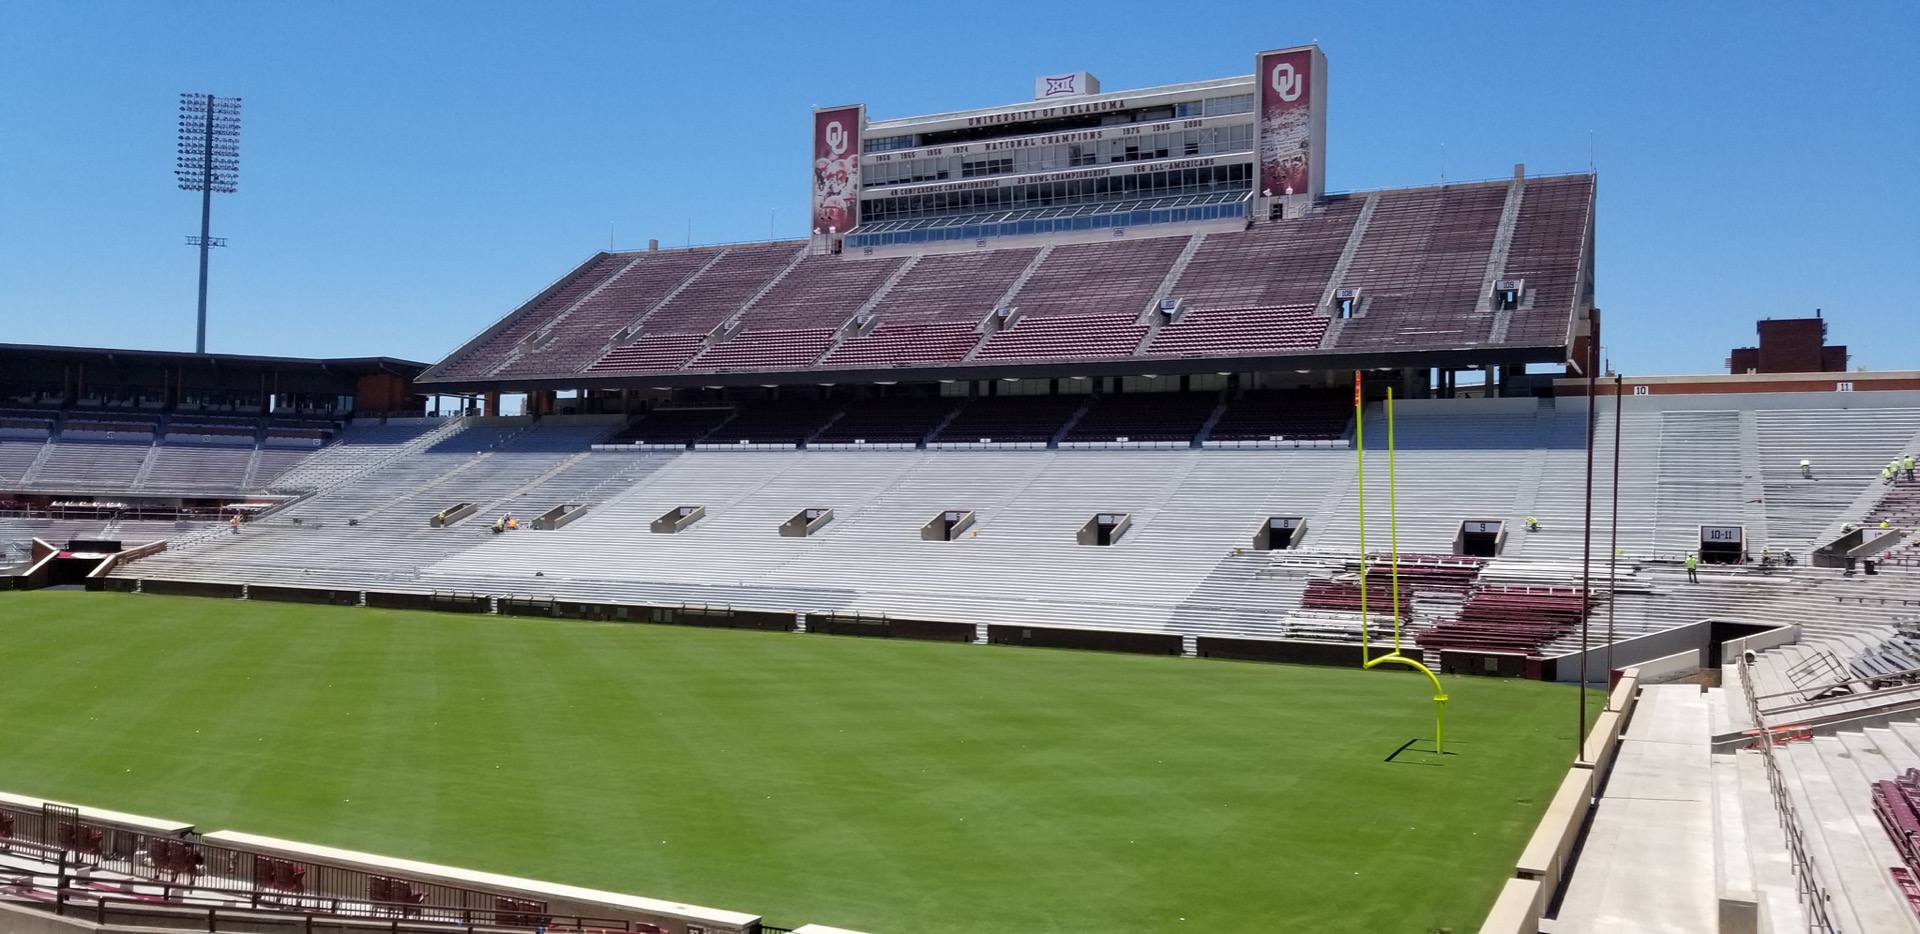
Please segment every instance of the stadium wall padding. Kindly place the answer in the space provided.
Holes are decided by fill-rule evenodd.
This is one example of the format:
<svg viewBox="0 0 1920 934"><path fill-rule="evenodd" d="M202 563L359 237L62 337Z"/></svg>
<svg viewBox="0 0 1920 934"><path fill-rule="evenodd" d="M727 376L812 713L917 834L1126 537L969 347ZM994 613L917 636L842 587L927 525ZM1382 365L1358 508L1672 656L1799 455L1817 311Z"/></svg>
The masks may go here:
<svg viewBox="0 0 1920 934"><path fill-rule="evenodd" d="M1358 668L1365 664L1360 644L1199 636L1196 641L1199 657ZM1386 654L1388 650L1375 646L1374 655Z"/></svg>
<svg viewBox="0 0 1920 934"><path fill-rule="evenodd" d="M231 599L238 599L242 593L242 585L229 583L156 579L145 579L139 582L141 592L152 594L209 597Z"/></svg>
<svg viewBox="0 0 1920 934"><path fill-rule="evenodd" d="M806 626L809 633L882 638L897 638L929 641L970 642L975 637L976 627L970 624L943 621L841 616L830 614L808 614Z"/></svg>
<svg viewBox="0 0 1920 934"><path fill-rule="evenodd" d="M489 597L481 594L457 594L443 593L427 594L368 591L366 595L367 607L475 613L488 613L491 608Z"/></svg>
<svg viewBox="0 0 1920 934"><path fill-rule="evenodd" d="M250 599L270 601L343 606L357 606L360 592L351 590L327 589L265 585L250 585L248 592Z"/></svg>
<svg viewBox="0 0 1920 934"><path fill-rule="evenodd" d="M1181 655L1183 639L1177 634L1128 632L1000 625L989 625L989 642L993 644L1095 650L1161 655Z"/></svg>

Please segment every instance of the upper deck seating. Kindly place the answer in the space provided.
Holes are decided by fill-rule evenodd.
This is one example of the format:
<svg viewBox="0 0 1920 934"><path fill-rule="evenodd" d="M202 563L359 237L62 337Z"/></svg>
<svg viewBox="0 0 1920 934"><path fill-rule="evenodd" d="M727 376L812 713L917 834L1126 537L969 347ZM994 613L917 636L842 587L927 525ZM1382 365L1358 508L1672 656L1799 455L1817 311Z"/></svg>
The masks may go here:
<svg viewBox="0 0 1920 934"><path fill-rule="evenodd" d="M1190 239L1179 236L1145 239L1077 244L1056 247L1018 290L1012 302L1024 319L1061 315L1118 315L1130 321L1141 315Z"/></svg>
<svg viewBox="0 0 1920 934"><path fill-rule="evenodd" d="M1098 395L1089 409L1063 438L1064 442L1191 442L1220 401L1218 393L1143 393Z"/></svg>
<svg viewBox="0 0 1920 934"><path fill-rule="evenodd" d="M635 321L713 259L720 251L708 249L620 254L627 262L615 274L557 317L548 342L521 355L498 372L503 376L575 373L601 356L607 344L619 330Z"/></svg>
<svg viewBox="0 0 1920 934"><path fill-rule="evenodd" d="M1169 293L1194 309L1242 308L1303 305L1317 307L1364 202L1360 197L1333 195L1322 211L1240 231L1208 234Z"/></svg>
<svg viewBox="0 0 1920 934"><path fill-rule="evenodd" d="M676 370L696 355L704 345L705 336L697 334L646 334L630 344L616 348L589 368L589 372L598 373L633 372L662 372Z"/></svg>
<svg viewBox="0 0 1920 934"><path fill-rule="evenodd" d="M973 322L906 322L883 321L865 336L847 339L823 359L820 365L854 367L861 366L884 367L957 362L963 359L981 339L981 333Z"/></svg>
<svg viewBox="0 0 1920 934"><path fill-rule="evenodd" d="M1009 328L992 336L973 359L983 361L1036 360L1058 360L1130 356L1149 330L1136 322L1137 315L1099 315L1032 317L1022 316Z"/></svg>
<svg viewBox="0 0 1920 934"><path fill-rule="evenodd" d="M982 337L976 327L1040 252L1036 249L1012 249L987 252L923 256L871 310L880 323L868 334L846 340L822 361L823 366L880 366L959 362Z"/></svg>
<svg viewBox="0 0 1920 934"><path fill-rule="evenodd" d="M557 285L550 295L531 301L516 311L492 334L477 340L442 366L442 374L451 377L478 377L493 372L522 340L537 333L557 316L626 265L627 260L615 254L601 254L578 267Z"/></svg>
<svg viewBox="0 0 1920 934"><path fill-rule="evenodd" d="M1309 351L1317 348L1328 325L1327 319L1315 313L1313 305L1291 305L1274 307L1209 309L1189 311L1178 320L1164 325L1157 331L1146 352L1150 355L1206 356L1243 353L1280 353Z"/></svg>
<svg viewBox="0 0 1920 934"><path fill-rule="evenodd" d="M643 323L644 332L652 334L705 334L734 316L745 303L769 284L799 256L802 245L790 241L728 248L724 254L671 298L661 304Z"/></svg>
<svg viewBox="0 0 1920 934"><path fill-rule="evenodd" d="M1345 322L1337 344L1340 349L1394 347L1412 344L1444 347L1482 344L1490 337L1493 313L1475 311L1508 189L1504 183L1382 193L1353 262L1338 285L1363 289L1363 314Z"/></svg>
<svg viewBox="0 0 1920 934"><path fill-rule="evenodd" d="M835 334L834 328L809 328L795 329L771 328L763 330L744 330L725 341L711 346L687 366L692 370L723 370L804 369L827 350Z"/></svg>
<svg viewBox="0 0 1920 934"><path fill-rule="evenodd" d="M1038 254L1034 248L923 256L871 311L885 323L924 322L964 322L972 325L982 319Z"/></svg>
<svg viewBox="0 0 1920 934"><path fill-rule="evenodd" d="M847 322L902 265L905 259L849 260L833 256L810 256L796 266L752 306L742 319L741 332L709 348L689 365L695 369L799 369L810 365L827 351L838 328Z"/></svg>
<svg viewBox="0 0 1920 934"><path fill-rule="evenodd" d="M1578 296L1580 266L1591 216L1594 178L1590 175L1531 180L1526 183L1502 277L1523 279L1532 301L1528 309L1514 312L1506 334L1507 343L1554 344L1566 340L1570 312Z"/></svg>
<svg viewBox="0 0 1920 934"><path fill-rule="evenodd" d="M747 302L766 287L799 257L803 245L792 241L730 247L664 301L660 302L641 324L639 336L622 346L613 348L586 369L596 372L647 371L677 369L694 355L710 331L734 317Z"/></svg>
<svg viewBox="0 0 1920 934"><path fill-rule="evenodd" d="M971 400L931 441L973 443L977 442L1040 443L1050 441L1087 400L1086 396L1070 395L985 397Z"/></svg>
<svg viewBox="0 0 1920 934"><path fill-rule="evenodd" d="M832 423L813 440L815 444L836 443L845 444L858 443L887 444L917 443L923 441L941 421L956 410L963 400L955 397L899 397L860 400L850 403L841 417Z"/></svg>

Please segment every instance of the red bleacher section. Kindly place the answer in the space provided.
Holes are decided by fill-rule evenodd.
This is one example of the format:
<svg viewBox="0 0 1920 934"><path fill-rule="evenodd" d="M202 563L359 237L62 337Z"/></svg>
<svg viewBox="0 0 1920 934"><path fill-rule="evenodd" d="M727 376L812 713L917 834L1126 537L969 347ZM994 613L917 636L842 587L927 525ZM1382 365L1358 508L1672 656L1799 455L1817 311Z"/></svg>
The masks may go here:
<svg viewBox="0 0 1920 934"><path fill-rule="evenodd" d="M1363 289L1365 315L1347 321L1336 346L1342 348L1392 347L1412 343L1447 347L1483 343L1489 340L1493 314L1475 312L1507 191L1506 186L1489 185L1431 189L1379 200L1359 250L1339 285Z"/></svg>
<svg viewBox="0 0 1920 934"><path fill-rule="evenodd" d="M1475 583L1485 562L1475 557L1410 553L1401 555L1397 571L1389 564L1375 560L1367 565L1366 610L1368 615L1392 615L1397 582L1399 615L1404 619L1412 616L1414 596L1436 594L1454 596L1466 593ZM1310 580L1302 598L1304 608L1357 612L1361 610L1361 588L1358 575L1333 579Z"/></svg>
<svg viewBox="0 0 1920 934"><path fill-rule="evenodd" d="M1578 274L1592 214L1593 180L1591 176L1574 176L1546 184L1531 183L1526 185L1502 277L1525 279L1526 289L1533 294L1531 308L1514 313L1505 338L1508 344L1545 344L1563 341L1569 321L1566 312L1577 299Z"/></svg>
<svg viewBox="0 0 1920 934"><path fill-rule="evenodd" d="M1293 305L1264 308L1229 308L1189 311L1177 321L1164 325L1157 331L1147 351L1148 355L1172 355L1199 357L1233 354L1289 353L1309 351L1317 348L1328 326L1328 319L1315 313L1314 305Z"/></svg>
<svg viewBox="0 0 1920 934"><path fill-rule="evenodd" d="M1111 314L1043 317L1037 318L1022 316L1009 328L994 335L974 357L977 361L1062 360L1130 356L1147 333L1147 327L1136 322L1138 315Z"/></svg>
<svg viewBox="0 0 1920 934"><path fill-rule="evenodd" d="M1581 620L1583 591L1576 587L1498 587L1479 588L1470 595L1458 616L1417 633L1416 640L1424 649L1516 653L1535 656L1543 646L1570 631Z"/></svg>
<svg viewBox="0 0 1920 934"><path fill-rule="evenodd" d="M1186 267L1171 293L1182 298L1193 309L1257 308L1302 305L1316 308L1349 238L1364 200L1356 197L1334 196L1321 213L1311 214L1294 222L1258 227L1245 231L1211 234Z"/></svg>
<svg viewBox="0 0 1920 934"><path fill-rule="evenodd" d="M604 353L607 342L622 328L646 314L653 306L709 263L718 252L696 250L620 255L630 261L607 281L559 314L548 328L551 340L522 354L495 373L500 376L531 375L559 371L576 371L591 364Z"/></svg>
<svg viewBox="0 0 1920 934"><path fill-rule="evenodd" d="M627 263L629 258L619 255L601 255L587 261L554 286L548 293L529 302L503 322L473 341L437 368L448 378L487 376L501 366L522 340L533 335Z"/></svg>
<svg viewBox="0 0 1920 934"><path fill-rule="evenodd" d="M1884 828L1905 865L1890 869L1896 884L1916 912L1920 912L1920 886L1915 883L1916 875L1920 873L1920 769L1909 768L1896 779L1877 781L1872 784L1870 791L1874 813Z"/></svg>
<svg viewBox="0 0 1920 934"><path fill-rule="evenodd" d="M1330 350L1436 349L1487 344L1502 313L1508 344L1555 345L1564 341L1579 294L1594 188L1590 175L1525 180L1504 268L1488 268L1501 216L1514 186L1503 181L1333 197L1302 216L1237 230L1058 245L1046 250L1028 246L907 258L810 255L804 241L597 256L428 373L431 380L642 373L939 365L973 359L998 363L1053 360L1302 354L1318 351L1329 327L1321 299L1336 285L1362 288L1362 313L1342 322ZM1482 288L1489 276L1525 279L1523 306L1508 313L1491 309ZM1143 313L1157 297L1178 299L1184 310L1179 320L1160 326L1144 349ZM981 341L980 323L1003 300L1019 310L1010 327ZM1340 282L1332 278L1367 201L1376 204ZM852 318L864 308L874 319L852 335ZM1189 245L1194 248L1184 268L1175 266ZM737 330L710 338L730 320Z"/></svg>

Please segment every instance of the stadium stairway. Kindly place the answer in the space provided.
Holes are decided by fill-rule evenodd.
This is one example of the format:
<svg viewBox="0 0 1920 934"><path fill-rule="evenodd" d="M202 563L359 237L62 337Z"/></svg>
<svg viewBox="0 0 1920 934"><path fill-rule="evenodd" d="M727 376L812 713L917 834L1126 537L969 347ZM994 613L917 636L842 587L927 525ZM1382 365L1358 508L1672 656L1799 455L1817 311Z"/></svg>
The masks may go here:
<svg viewBox="0 0 1920 934"><path fill-rule="evenodd" d="M1890 730L1875 730L1885 747L1875 744L1861 734L1822 736L1778 746L1776 754L1817 864L1839 883L1828 887L1837 924L1846 931L1920 932L1920 921L1893 884L1888 868L1902 863L1871 809L1870 781L1894 777L1896 772L1885 749L1893 749L1904 761L1913 762L1914 751L1901 736L1900 726L1912 731L1911 724L1901 724Z"/></svg>

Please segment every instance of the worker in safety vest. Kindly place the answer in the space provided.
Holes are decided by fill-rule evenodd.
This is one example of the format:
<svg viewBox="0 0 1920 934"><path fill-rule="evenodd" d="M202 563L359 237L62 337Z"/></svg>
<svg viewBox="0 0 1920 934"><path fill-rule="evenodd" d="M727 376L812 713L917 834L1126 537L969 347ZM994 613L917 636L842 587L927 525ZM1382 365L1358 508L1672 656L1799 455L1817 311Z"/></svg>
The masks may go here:
<svg viewBox="0 0 1920 934"><path fill-rule="evenodd" d="M1694 583L1698 583L1697 573L1698 559L1696 554L1689 552L1686 557L1685 561L1685 565L1689 581Z"/></svg>
<svg viewBox="0 0 1920 934"><path fill-rule="evenodd" d="M1539 522L1536 517L1528 516L1525 521L1528 532L1537 532L1539 529Z"/></svg>
<svg viewBox="0 0 1920 934"><path fill-rule="evenodd" d="M1903 460L1903 465L1907 480L1911 482L1915 480L1915 457L1911 454L1906 454Z"/></svg>

